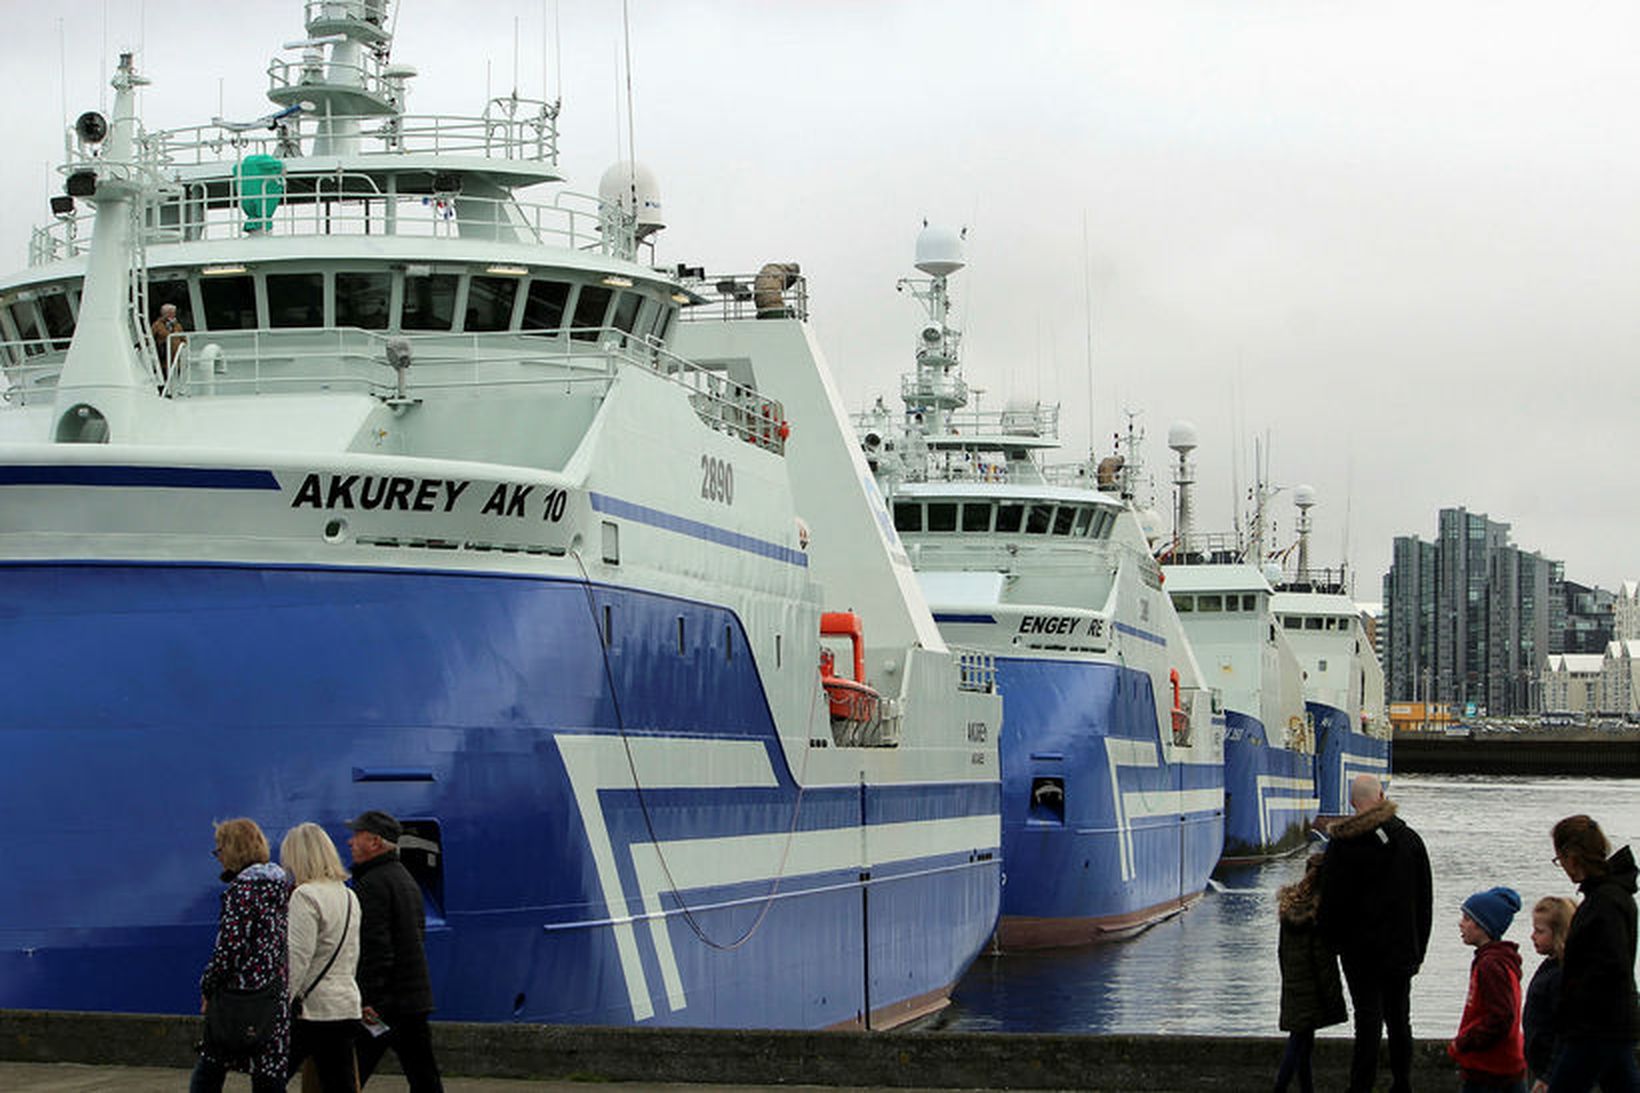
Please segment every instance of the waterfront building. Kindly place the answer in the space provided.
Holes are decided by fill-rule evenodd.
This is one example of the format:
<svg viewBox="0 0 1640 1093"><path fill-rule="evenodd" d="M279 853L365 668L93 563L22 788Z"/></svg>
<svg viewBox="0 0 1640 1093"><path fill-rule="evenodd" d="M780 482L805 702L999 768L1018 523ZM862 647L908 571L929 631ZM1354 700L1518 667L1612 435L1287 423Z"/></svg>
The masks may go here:
<svg viewBox="0 0 1640 1093"><path fill-rule="evenodd" d="M1534 711L1540 704L1539 686L1546 657L1561 652L1567 612L1563 563L1517 548L1509 542L1509 525L1459 507L1440 510L1436 542L1424 543L1416 537L1396 537L1391 572L1385 576L1383 597L1389 616L1389 697L1396 701L1453 702L1466 712L1502 715Z"/></svg>
<svg viewBox="0 0 1640 1093"><path fill-rule="evenodd" d="M1617 595L1611 591L1566 580L1564 584L1565 622L1561 632L1561 651L1568 653L1586 653L1601 654L1609 643L1624 637L1615 630L1615 607Z"/></svg>
<svg viewBox="0 0 1640 1093"><path fill-rule="evenodd" d="M1598 710L1600 701L1604 656L1592 654L1553 654L1547 658L1542 680L1542 708L1543 712L1583 714Z"/></svg>
<svg viewBox="0 0 1640 1093"><path fill-rule="evenodd" d="M1599 713L1626 716L1640 713L1640 640L1610 641L1601 660Z"/></svg>
<svg viewBox="0 0 1640 1093"><path fill-rule="evenodd" d="M1620 641L1625 640L1640 639L1640 582L1629 580L1623 582L1613 598L1613 626L1612 639Z"/></svg>

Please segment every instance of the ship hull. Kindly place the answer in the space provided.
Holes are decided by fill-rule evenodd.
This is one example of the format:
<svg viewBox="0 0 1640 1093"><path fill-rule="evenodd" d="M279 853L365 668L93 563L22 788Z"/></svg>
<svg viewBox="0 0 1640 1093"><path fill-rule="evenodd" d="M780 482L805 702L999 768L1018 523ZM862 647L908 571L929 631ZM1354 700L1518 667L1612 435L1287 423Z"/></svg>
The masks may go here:
<svg viewBox="0 0 1640 1093"><path fill-rule="evenodd" d="M1390 741L1369 736L1357 730L1349 713L1332 705L1307 701L1306 706L1317 731L1317 789L1320 802L1318 821L1321 825L1350 814L1349 783L1357 774L1371 774L1381 779L1387 787L1390 774Z"/></svg>
<svg viewBox="0 0 1640 1093"><path fill-rule="evenodd" d="M437 1018L453 1020L808 1028L893 1024L936 1008L991 934L999 909L998 784L902 780L808 787L790 769L744 632L730 609L631 588L509 575L290 566L19 563L0 567L0 629L17 686L0 715L0 820L8 834L8 883L0 889L0 1008L197 1013L197 977L213 947L220 887L210 855L212 821L251 815L275 842L295 823L314 819L341 842L345 818L372 807L406 821L405 857L424 889ZM599 618L618 620L606 643Z"/></svg>
<svg viewBox="0 0 1640 1093"><path fill-rule="evenodd" d="M1126 936L1181 910L1201 895L1223 841L1223 784L1220 764L1171 762L1159 741L1155 702L1149 674L1107 663L1003 657L997 659L998 685L1005 704L1002 740L1004 889L998 940L1004 949L1074 945Z"/></svg>
<svg viewBox="0 0 1640 1093"><path fill-rule="evenodd" d="M1293 853L1306 845L1318 808L1315 784L1316 756L1270 745L1263 725L1255 718L1237 711L1227 711L1225 745L1225 845L1221 860L1231 864L1265 860Z"/></svg>

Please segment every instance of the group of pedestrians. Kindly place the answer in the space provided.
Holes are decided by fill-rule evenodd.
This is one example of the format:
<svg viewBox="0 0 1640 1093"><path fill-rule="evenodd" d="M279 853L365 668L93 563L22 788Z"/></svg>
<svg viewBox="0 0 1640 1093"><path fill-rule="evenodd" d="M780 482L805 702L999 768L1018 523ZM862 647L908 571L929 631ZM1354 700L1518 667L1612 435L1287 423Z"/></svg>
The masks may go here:
<svg viewBox="0 0 1640 1093"><path fill-rule="evenodd" d="M1516 890L1500 885L1468 896L1459 912L1459 938L1474 949L1466 1000L1458 1031L1446 1049L1458 1068L1461 1090L1530 1093L1640 1092L1635 1050L1640 1033L1640 1004L1635 987L1637 868L1627 846L1614 854L1598 824L1585 814L1562 819L1551 831L1555 862L1578 887L1582 900L1545 896L1532 909L1532 943L1544 958L1522 998L1520 949L1504 936L1523 904ZM1327 850L1310 858L1303 878L1278 893L1278 958L1282 979L1279 1024L1290 1035L1275 1085L1283 1093L1296 1081L1302 1093L1312 1093L1311 1056L1316 1030L1346 1021L1345 985L1355 1014L1348 1091L1366 1093L1374 1088L1380 1043L1387 1028L1392 1093L1410 1093L1413 1047L1410 1018L1411 983L1426 955L1433 919L1432 877L1427 851L1419 835L1401 818L1376 777L1361 774L1351 784L1352 815L1332 825Z"/></svg>
<svg viewBox="0 0 1640 1093"><path fill-rule="evenodd" d="M443 1090L427 1026L433 1002L424 946L425 921L420 887L399 859L400 823L388 813L372 809L348 822L352 888L334 842L317 823L301 823L288 831L279 845L279 865L271 864L267 837L253 819L237 818L215 824L215 853L225 886L215 947L199 983L207 1030L190 1085L190 1093L217 1093L230 1070L249 1074L253 1093L280 1090L310 1061L311 1080L325 1093L352 1093L364 1086L387 1050L394 1050L413 1092ZM251 1000L232 1035L216 1034L230 997Z"/></svg>

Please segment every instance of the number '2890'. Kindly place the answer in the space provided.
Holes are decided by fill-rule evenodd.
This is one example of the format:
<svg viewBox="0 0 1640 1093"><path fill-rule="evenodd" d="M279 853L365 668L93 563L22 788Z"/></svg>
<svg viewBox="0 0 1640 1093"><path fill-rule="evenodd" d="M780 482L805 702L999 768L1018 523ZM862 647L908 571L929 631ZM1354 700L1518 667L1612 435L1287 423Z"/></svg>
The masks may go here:
<svg viewBox="0 0 1640 1093"><path fill-rule="evenodd" d="M734 484L733 467L729 462L704 454L701 458L702 481L701 488L701 498L728 504L733 504Z"/></svg>

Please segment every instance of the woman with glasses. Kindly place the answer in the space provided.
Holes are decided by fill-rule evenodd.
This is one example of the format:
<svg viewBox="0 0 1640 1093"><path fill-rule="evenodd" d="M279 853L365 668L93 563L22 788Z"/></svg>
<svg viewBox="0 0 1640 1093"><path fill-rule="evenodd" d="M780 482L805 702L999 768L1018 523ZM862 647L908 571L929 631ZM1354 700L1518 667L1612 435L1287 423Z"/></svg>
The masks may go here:
<svg viewBox="0 0 1640 1093"><path fill-rule="evenodd" d="M1640 1091L1640 1072L1635 1059L1636 1038L1640 1035L1640 1007L1634 976L1637 939L1637 867L1629 847L1614 854L1598 824L1587 815L1574 815L1557 822L1552 832L1556 863L1578 887L1583 898L1573 917L1565 939L1560 994L1555 1013L1557 1048L1545 1087L1551 1093L1582 1093L1598 1085L1603 1092Z"/></svg>
<svg viewBox="0 0 1640 1093"><path fill-rule="evenodd" d="M202 1013L215 993L225 987L250 992L277 983L279 1000L271 1034L249 1052L228 1049L206 1037L190 1083L190 1093L219 1093L229 1070L250 1074L253 1093L272 1093L286 1088L290 1017L283 1001L287 988L287 905L290 893L284 870L270 863L268 840L253 819L236 818L216 824L214 854L221 867L221 879L228 884L222 895L219 927L212 955L201 978Z"/></svg>

